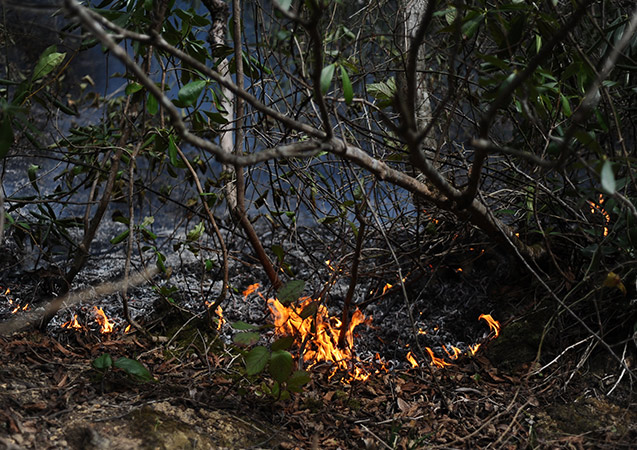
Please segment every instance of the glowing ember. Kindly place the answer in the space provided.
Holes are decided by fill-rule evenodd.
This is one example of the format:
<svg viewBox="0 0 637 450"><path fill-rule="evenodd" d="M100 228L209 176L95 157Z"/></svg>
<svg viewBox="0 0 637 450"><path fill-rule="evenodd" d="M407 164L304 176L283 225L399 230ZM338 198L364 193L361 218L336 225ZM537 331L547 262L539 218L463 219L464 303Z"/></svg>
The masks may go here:
<svg viewBox="0 0 637 450"><path fill-rule="evenodd" d="M128 333L131 329L131 325L130 324L128 325L127 326L124 331L124 333Z"/></svg>
<svg viewBox="0 0 637 450"><path fill-rule="evenodd" d="M383 287L383 290L381 295L384 295L387 291L388 290L392 288L393 286L392 284L388 283Z"/></svg>
<svg viewBox="0 0 637 450"><path fill-rule="evenodd" d="M249 295L253 293L259 289L260 285L259 283L256 283L249 285L243 292L244 299L246 299Z"/></svg>
<svg viewBox="0 0 637 450"><path fill-rule="evenodd" d="M97 308L99 307L94 306L94 311L96 315L96 320L100 326L100 333L105 334L113 332L114 326L113 328L113 323L109 321L102 308Z"/></svg>
<svg viewBox="0 0 637 450"><path fill-rule="evenodd" d="M61 325L62 328L80 330L84 330L84 327L78 322L78 318L77 314L74 314L73 318L71 319L67 322Z"/></svg>
<svg viewBox="0 0 637 450"><path fill-rule="evenodd" d="M593 214L597 213L601 214L604 218L604 222L603 235L604 237L608 236L609 232L610 216L609 214L603 207L605 200L602 194L599 193L598 202L596 203L589 201L586 202L591 206L591 213Z"/></svg>
<svg viewBox="0 0 637 450"><path fill-rule="evenodd" d="M410 350L406 356L406 359L410 362L413 368L419 367L419 365L416 360L411 351Z"/></svg>
<svg viewBox="0 0 637 450"><path fill-rule="evenodd" d="M493 332L494 333L494 337L492 338L496 338L499 336L500 328L500 324L498 321L494 320L490 314L482 314L479 316L479 320L484 319L488 324L490 328Z"/></svg>
<svg viewBox="0 0 637 450"><path fill-rule="evenodd" d="M336 272L336 269L333 267L332 262L331 260L326 260L325 263L331 271Z"/></svg>
<svg viewBox="0 0 637 450"><path fill-rule="evenodd" d="M217 326L217 330L220 330L223 324L226 322L223 316L223 309L220 307L222 306L218 306L215 311L215 312L219 317Z"/></svg>
<svg viewBox="0 0 637 450"><path fill-rule="evenodd" d="M369 373L354 364L357 359L353 354L353 333L356 326L364 323L369 324L373 318L366 318L358 308L354 313L345 334L346 348L339 348L338 343L342 323L338 318L330 317L326 307L309 297L302 297L297 307L283 305L276 299L268 299L268 306L274 318L277 335L286 336L294 336L304 351L302 356L303 360L308 363L308 369L320 362L328 362L335 365L330 378L340 369L349 373L350 379L365 380L369 377Z"/></svg>

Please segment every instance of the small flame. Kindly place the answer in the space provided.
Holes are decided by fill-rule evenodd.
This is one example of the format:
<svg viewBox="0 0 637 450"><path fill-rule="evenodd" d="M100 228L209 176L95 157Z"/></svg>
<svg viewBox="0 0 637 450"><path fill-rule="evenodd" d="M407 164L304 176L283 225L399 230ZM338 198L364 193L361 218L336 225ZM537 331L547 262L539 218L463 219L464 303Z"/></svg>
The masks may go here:
<svg viewBox="0 0 637 450"><path fill-rule="evenodd" d="M131 327L130 323L129 325L127 325L124 331L124 333L126 333L130 332L131 328Z"/></svg>
<svg viewBox="0 0 637 450"><path fill-rule="evenodd" d="M333 267L332 262L331 260L326 260L325 263L332 272L336 272L336 268Z"/></svg>
<svg viewBox="0 0 637 450"><path fill-rule="evenodd" d="M429 355L431 359L431 363L430 364L437 367L442 368L453 365L441 358L436 357L432 349L428 347L425 347L425 348Z"/></svg>
<svg viewBox="0 0 637 450"><path fill-rule="evenodd" d="M406 356L406 358L411 364L413 368L415 368L419 367L419 365L416 360L411 351L409 351Z"/></svg>
<svg viewBox="0 0 637 450"><path fill-rule="evenodd" d="M473 345L469 345L469 351L472 356L476 354L481 345L480 343Z"/></svg>
<svg viewBox="0 0 637 450"><path fill-rule="evenodd" d="M84 327L78 322L78 318L77 314L74 314L73 318L71 319L67 322L61 325L62 328L80 330L84 330Z"/></svg>
<svg viewBox="0 0 637 450"><path fill-rule="evenodd" d="M490 314L482 314L479 316L479 320L484 319L488 324L490 328L494 333L494 337L492 338L496 338L499 336L500 328L500 323L494 319L492 317Z"/></svg>
<svg viewBox="0 0 637 450"><path fill-rule="evenodd" d="M302 297L297 307L291 306L285 306L276 299L268 299L268 306L273 316L277 335L294 336L304 349L303 360L309 363L308 369L320 362L328 362L334 364L334 369L330 378L335 374L338 369L349 372L349 378L346 382L353 379L365 381L369 376L368 372L352 363L359 360L352 354L354 329L359 325L365 323L370 324L372 317L366 318L358 308L354 313L345 334L346 348L340 348L338 344L342 323L337 317L330 317L327 308L309 297Z"/></svg>
<svg viewBox="0 0 637 450"><path fill-rule="evenodd" d="M105 314L102 308L97 308L99 307L94 306L94 311L96 315L96 320L100 326L100 333L105 334L113 332L114 327L112 322L108 318Z"/></svg>
<svg viewBox="0 0 637 450"><path fill-rule="evenodd" d="M460 349L454 346L450 346L452 350L452 352L450 352L443 344L442 349L446 352L450 359L455 360L459 357L462 353Z"/></svg>
<svg viewBox="0 0 637 450"><path fill-rule="evenodd" d="M250 285L243 291L244 300L247 299L248 296L253 293L259 289L260 285L259 283L255 283Z"/></svg>
<svg viewBox="0 0 637 450"><path fill-rule="evenodd" d="M591 201L587 201L591 208L591 213L595 214L596 212L600 214L604 217L604 221L603 236L606 237L609 233L609 229L608 225L610 224L610 215L603 207L605 200L602 194L599 194L597 204Z"/></svg>
<svg viewBox="0 0 637 450"><path fill-rule="evenodd" d="M223 316L223 310L221 306L218 306L215 311L215 312L219 317L217 326L217 330L220 330L222 326L226 321Z"/></svg>
<svg viewBox="0 0 637 450"><path fill-rule="evenodd" d="M383 290L381 295L384 295L387 291L388 290L392 288L393 286L392 284L388 283L383 287Z"/></svg>

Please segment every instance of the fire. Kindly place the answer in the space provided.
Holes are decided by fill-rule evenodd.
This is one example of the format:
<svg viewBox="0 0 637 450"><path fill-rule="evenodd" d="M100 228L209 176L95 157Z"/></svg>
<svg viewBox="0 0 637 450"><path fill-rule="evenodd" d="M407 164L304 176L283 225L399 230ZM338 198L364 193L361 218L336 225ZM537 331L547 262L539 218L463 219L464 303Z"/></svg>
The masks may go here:
<svg viewBox="0 0 637 450"><path fill-rule="evenodd" d="M444 359L436 357L434 354L432 349L428 347L425 347L425 349L429 355L431 359L431 361L430 365L442 368L449 366L451 366L451 363L446 362Z"/></svg>
<svg viewBox="0 0 637 450"><path fill-rule="evenodd" d="M480 343L473 345L469 345L469 351L472 356L476 354L481 345Z"/></svg>
<svg viewBox="0 0 637 450"><path fill-rule="evenodd" d="M454 346L450 346L452 350L453 353L449 352L449 351L446 346L443 345L442 347L445 352L446 352L450 359L454 360L458 358L462 353L460 349Z"/></svg>
<svg viewBox="0 0 637 450"><path fill-rule="evenodd" d="M596 212L600 214L604 217L604 221L603 236L606 237L609 233L610 215L603 207L605 200L602 194L599 194L597 204L591 201L587 201L591 208L591 213L595 214Z"/></svg>
<svg viewBox="0 0 637 450"><path fill-rule="evenodd" d="M220 330L222 326L226 321L223 316L223 309L220 307L222 306L218 306L215 311L215 312L219 317L218 321L217 330Z"/></svg>
<svg viewBox="0 0 637 450"><path fill-rule="evenodd" d="M489 341L499 336L501 327L500 323L489 314L481 314L478 320L484 319L488 324L493 335L490 335ZM436 357L432 349L426 346L425 348L431 359L431 365L442 368L452 365L452 363L446 361L442 358ZM442 348L450 360L457 360L463 353L461 349L452 345L448 347L443 345ZM469 345L465 354L472 356L474 356L482 345L481 342L473 345ZM410 351L407 355L407 360L411 363L413 367L416 367L415 359ZM417 334L427 334L426 331L420 329ZM439 329L436 326L434 330Z"/></svg>
<svg viewBox="0 0 637 450"><path fill-rule="evenodd" d="M243 291L244 300L247 299L248 296L253 293L259 289L260 285L259 283L255 283L250 285Z"/></svg>
<svg viewBox="0 0 637 450"><path fill-rule="evenodd" d="M347 381L354 379L365 381L369 376L368 372L352 363L357 359L353 354L353 336L354 330L358 325L371 322L371 317L366 318L358 308L354 313L345 334L346 347L341 349L338 345L339 337L342 324L338 318L330 317L327 308L309 297L302 297L297 307L283 305L276 299L268 299L268 306L273 316L277 335L297 337L297 341L304 350L302 357L310 368L321 362L326 362L334 364L334 369L330 378L335 374L338 369L348 372L350 377Z"/></svg>
<svg viewBox="0 0 637 450"><path fill-rule="evenodd" d="M488 324L490 328L494 333L494 337L492 338L496 338L499 336L500 328L500 324L498 321L494 320L490 314L482 314L479 316L479 320L484 319Z"/></svg>
<svg viewBox="0 0 637 450"><path fill-rule="evenodd" d="M413 352L409 351L406 356L406 358L411 364L413 368L419 367L419 365L412 353Z"/></svg>
<svg viewBox="0 0 637 450"><path fill-rule="evenodd" d="M99 307L94 306L94 311L96 315L96 320L101 327L100 332L103 334L105 334L113 332L114 327L112 322L108 319L104 312L102 308L97 308Z"/></svg>
<svg viewBox="0 0 637 450"><path fill-rule="evenodd" d="M384 295L387 291L388 290L392 288L393 286L392 284L388 283L383 287L383 290L381 295Z"/></svg>
<svg viewBox="0 0 637 450"><path fill-rule="evenodd" d="M62 328L80 330L84 330L85 328L78 322L78 318L77 314L74 314L73 318L71 319L67 322L61 325Z"/></svg>

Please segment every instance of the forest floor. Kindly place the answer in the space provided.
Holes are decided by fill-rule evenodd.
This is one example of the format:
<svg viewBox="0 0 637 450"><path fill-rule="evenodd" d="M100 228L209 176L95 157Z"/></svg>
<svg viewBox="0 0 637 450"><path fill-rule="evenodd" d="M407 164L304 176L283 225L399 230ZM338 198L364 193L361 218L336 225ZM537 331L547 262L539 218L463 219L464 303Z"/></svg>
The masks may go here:
<svg viewBox="0 0 637 450"><path fill-rule="evenodd" d="M412 448L631 448L637 440L637 418L633 393L621 384L610 398L604 395L612 385L601 369L576 371L566 356L554 370L530 377L532 365L527 362L506 371L494 366L487 351L443 369L380 370L364 382L343 383L335 377L328 379L328 367L313 367L311 382L285 402L259 396L259 382L247 382L238 369L237 355L225 348L193 342L189 351L170 352L164 344L151 343L135 333L106 337L88 332L54 338L37 332L26 332L0 339L0 449L165 449L276 448L285 449ZM114 356L132 355L152 372L155 382L137 382L122 370L98 371L92 365L94 359L106 352Z"/></svg>

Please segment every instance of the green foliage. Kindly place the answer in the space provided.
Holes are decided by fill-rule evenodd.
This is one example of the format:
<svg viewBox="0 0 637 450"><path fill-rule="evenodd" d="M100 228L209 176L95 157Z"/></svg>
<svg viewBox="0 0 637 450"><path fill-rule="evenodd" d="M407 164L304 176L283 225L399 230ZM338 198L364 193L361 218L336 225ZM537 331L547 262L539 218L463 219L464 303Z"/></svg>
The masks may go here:
<svg viewBox="0 0 637 450"><path fill-rule="evenodd" d="M305 287L305 282L302 280L292 280L277 290L277 298L281 303L285 305L295 301L300 297Z"/></svg>
<svg viewBox="0 0 637 450"><path fill-rule="evenodd" d="M121 357L113 362L111 355L106 352L95 359L92 363L93 367L102 373L102 377L110 370L118 368L137 381L144 382L152 382L154 379L146 367L138 361L136 360L125 357Z"/></svg>

